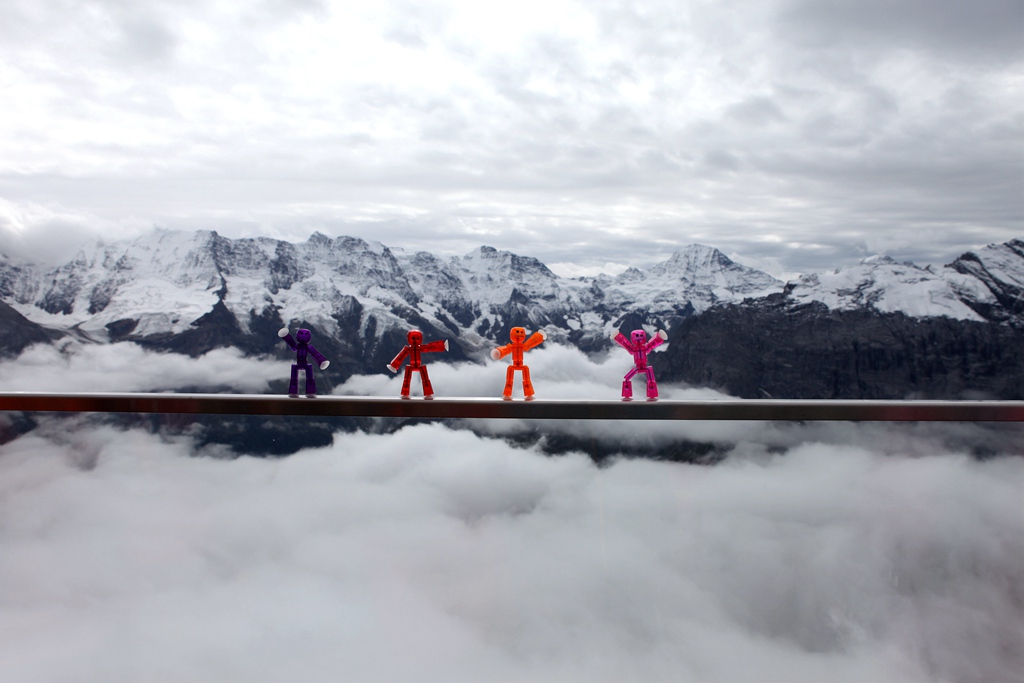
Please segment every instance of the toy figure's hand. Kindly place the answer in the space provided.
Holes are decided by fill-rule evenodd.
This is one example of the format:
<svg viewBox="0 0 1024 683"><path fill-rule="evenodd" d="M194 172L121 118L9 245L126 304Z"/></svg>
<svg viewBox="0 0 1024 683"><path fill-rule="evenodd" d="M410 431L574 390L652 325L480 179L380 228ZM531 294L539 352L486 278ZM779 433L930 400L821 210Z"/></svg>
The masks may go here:
<svg viewBox="0 0 1024 683"><path fill-rule="evenodd" d="M324 360L319 366L321 370L325 370L329 367L330 363L330 361L328 360Z"/></svg>
<svg viewBox="0 0 1024 683"><path fill-rule="evenodd" d="M494 360L499 360L501 356L500 351L498 348L493 348L490 353L490 357Z"/></svg>
<svg viewBox="0 0 1024 683"><path fill-rule="evenodd" d="M666 340L669 338L668 337L667 333L663 330L659 330L657 334L657 336L661 338L662 340Z"/></svg>
<svg viewBox="0 0 1024 683"><path fill-rule="evenodd" d="M543 330L539 330L538 333L540 336L542 340L546 340L547 336L546 332Z"/></svg>
<svg viewBox="0 0 1024 683"><path fill-rule="evenodd" d="M614 330L610 333L609 338L613 341L617 341L617 338L619 334L619 330Z"/></svg>
<svg viewBox="0 0 1024 683"><path fill-rule="evenodd" d="M278 331L278 336L282 338L286 337L289 333L289 330L286 326Z"/></svg>
<svg viewBox="0 0 1024 683"><path fill-rule="evenodd" d="M396 373L398 372L398 368L389 364L386 366L392 373Z"/></svg>
<svg viewBox="0 0 1024 683"><path fill-rule="evenodd" d="M449 343L447 339L445 340L444 341L444 347L445 351L448 351L449 349Z"/></svg>

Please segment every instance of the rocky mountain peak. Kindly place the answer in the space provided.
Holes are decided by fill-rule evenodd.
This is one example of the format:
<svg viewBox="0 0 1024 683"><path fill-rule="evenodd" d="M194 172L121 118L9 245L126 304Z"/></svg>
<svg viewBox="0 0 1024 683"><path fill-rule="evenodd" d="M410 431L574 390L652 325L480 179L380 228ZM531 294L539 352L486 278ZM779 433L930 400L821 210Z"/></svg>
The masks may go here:
<svg viewBox="0 0 1024 683"><path fill-rule="evenodd" d="M750 295L772 289L781 289L783 283L764 272L737 263L715 248L697 244L693 244L673 253L669 259L652 267L649 272L649 276L664 280L668 279L686 283L682 286L701 288L708 293L708 305L731 295Z"/></svg>
<svg viewBox="0 0 1024 683"><path fill-rule="evenodd" d="M736 264L719 250L715 248L699 244L692 244L672 253L670 258L655 268L662 268L667 271L686 272L692 272L705 270L726 269Z"/></svg>
<svg viewBox="0 0 1024 683"><path fill-rule="evenodd" d="M479 272L485 271L494 276L502 277L513 276L518 278L535 277L554 279L558 278L546 265L536 258L527 256L521 256L509 251L499 250L489 246L481 246L465 255L460 261L460 265L466 270Z"/></svg>
<svg viewBox="0 0 1024 683"><path fill-rule="evenodd" d="M1009 321L1024 319L1024 241L1015 239L1002 244L989 245L977 252L966 252L945 268L966 278L958 282L961 294L970 307L985 318Z"/></svg>

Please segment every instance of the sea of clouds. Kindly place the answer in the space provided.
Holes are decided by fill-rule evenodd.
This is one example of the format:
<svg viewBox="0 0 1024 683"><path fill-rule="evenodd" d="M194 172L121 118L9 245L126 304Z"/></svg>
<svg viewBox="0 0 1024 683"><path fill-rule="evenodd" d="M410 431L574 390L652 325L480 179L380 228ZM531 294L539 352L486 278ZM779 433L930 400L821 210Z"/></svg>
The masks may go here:
<svg viewBox="0 0 1024 683"><path fill-rule="evenodd" d="M0 447L0 680L23 681L676 681L1017 681L1024 666L1024 450L1020 429L971 425L559 423L474 424L475 432L422 423L391 434L337 434L332 446L274 459L235 456L222 446L200 448L186 436L38 416L38 428ZM189 377L178 386L211 385L259 392L288 366L223 350L194 360L114 344L50 352L39 346L0 366L0 382L17 382L30 356L39 360L31 387L62 375L64 390L116 390L143 390L166 389L171 370ZM515 447L501 436L541 424L552 430L588 429L624 439L708 438L720 444L725 459L713 466L618 457L597 466L586 452L547 457L538 447ZM574 351L552 347L531 352L538 393L545 397L615 396L628 357L592 361ZM452 396L499 393L505 372L494 365L430 366L436 390ZM353 377L338 392L397 394L396 378ZM665 397L707 396L706 390L664 386ZM971 455L984 442L987 458Z"/></svg>

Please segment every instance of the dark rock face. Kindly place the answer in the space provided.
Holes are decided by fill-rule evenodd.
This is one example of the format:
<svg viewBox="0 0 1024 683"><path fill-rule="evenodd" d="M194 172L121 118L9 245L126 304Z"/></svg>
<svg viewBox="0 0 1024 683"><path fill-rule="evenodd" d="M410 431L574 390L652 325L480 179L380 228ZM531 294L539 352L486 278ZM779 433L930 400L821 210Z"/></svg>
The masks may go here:
<svg viewBox="0 0 1024 683"><path fill-rule="evenodd" d="M86 267L84 258L80 257L58 270L57 275L50 284L40 303L40 308L51 314L70 314L74 309L74 301L82 287L82 278L78 273Z"/></svg>
<svg viewBox="0 0 1024 683"><path fill-rule="evenodd" d="M63 333L43 327L27 319L7 304L0 301L0 356L15 357L28 346L38 343L51 343L64 336Z"/></svg>
<svg viewBox="0 0 1024 683"><path fill-rule="evenodd" d="M965 253L948 266L959 273L977 278L991 291L997 302L995 305L965 298L965 302L983 317L990 320L1001 322L1009 322L1024 330L1024 290L1008 273L1001 270L1000 266L1009 265L1010 269L1024 261L1024 241L1016 239L1003 244L989 246L986 260L972 252Z"/></svg>
<svg viewBox="0 0 1024 683"><path fill-rule="evenodd" d="M913 318L900 314L884 314L869 310L831 311L821 303L793 306L782 294L763 299L717 307L685 320L670 331L670 344L665 353L654 356L659 378L712 387L743 398L878 399L924 398L929 399L979 398L1024 399L1024 333L1009 326L940 318Z"/></svg>
<svg viewBox="0 0 1024 683"><path fill-rule="evenodd" d="M120 319L107 324L106 327L111 342L117 342L126 339L134 330L137 327L139 320L130 319Z"/></svg>

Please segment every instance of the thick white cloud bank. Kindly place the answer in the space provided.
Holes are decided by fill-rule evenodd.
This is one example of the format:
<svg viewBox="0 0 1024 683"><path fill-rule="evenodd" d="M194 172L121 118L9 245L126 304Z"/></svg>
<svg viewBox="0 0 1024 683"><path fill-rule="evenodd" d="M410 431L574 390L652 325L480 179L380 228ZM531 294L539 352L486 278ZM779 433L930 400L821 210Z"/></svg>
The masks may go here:
<svg viewBox="0 0 1024 683"><path fill-rule="evenodd" d="M581 453L557 458L435 425L411 427L390 436L337 436L333 447L279 459L195 457L190 442L104 427L72 432L46 425L0 448L0 680L17 681L659 681L1012 681L1024 670L1024 523L1021 516L1024 458L1004 457L981 461L938 449L929 457L883 456L861 447L806 442L773 455L750 441L714 468L629 459L599 470Z"/></svg>
<svg viewBox="0 0 1024 683"><path fill-rule="evenodd" d="M64 343L56 345L34 345L24 350L16 359L0 362L0 385L7 391L76 392L135 392L177 390L199 387L229 387L245 393L266 393L270 380L288 377L289 363L246 357L235 348L215 349L195 359L182 354L153 352L133 343L97 344Z"/></svg>

